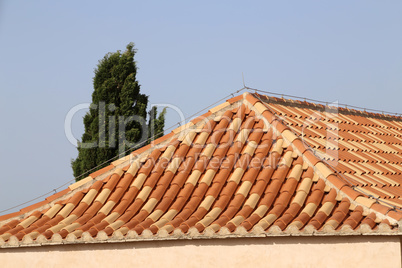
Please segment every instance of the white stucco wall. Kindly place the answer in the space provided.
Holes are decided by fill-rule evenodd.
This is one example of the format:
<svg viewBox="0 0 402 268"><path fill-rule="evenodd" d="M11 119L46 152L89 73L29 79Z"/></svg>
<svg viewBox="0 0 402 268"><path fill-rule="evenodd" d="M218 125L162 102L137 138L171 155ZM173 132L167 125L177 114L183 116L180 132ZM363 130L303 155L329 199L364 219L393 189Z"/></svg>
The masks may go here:
<svg viewBox="0 0 402 268"><path fill-rule="evenodd" d="M29 248L0 249L0 267L111 267L115 268L126 267L261 267L381 267L401 267L401 249L399 237L393 236L386 237L366 236L358 237L295 237L224 239L167 241L151 242L133 242L129 243L73 245L33 247Z"/></svg>

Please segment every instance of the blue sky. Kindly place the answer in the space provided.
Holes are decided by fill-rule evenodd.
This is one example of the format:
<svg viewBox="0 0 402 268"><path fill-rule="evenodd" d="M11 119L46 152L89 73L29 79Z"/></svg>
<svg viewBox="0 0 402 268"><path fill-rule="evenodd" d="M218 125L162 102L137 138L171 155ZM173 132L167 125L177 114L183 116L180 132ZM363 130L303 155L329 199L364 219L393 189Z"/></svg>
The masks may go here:
<svg viewBox="0 0 402 268"><path fill-rule="evenodd" d="M179 107L185 116L189 116L225 96L241 88L243 71L247 86L270 91L394 112L401 112L402 80L402 2L397 1L243 1L204 1L195 3L188 1L38 1L3 1L0 4L0 110L1 117L0 146L0 211L44 194L73 179L69 161L77 155L76 148L67 139L64 130L64 120L69 110L77 104L91 102L93 71L99 61L106 53L124 49L129 42L135 42L137 50L138 80L142 86L141 91L150 96L150 104L167 103ZM73 117L73 134L80 139L83 130L81 118L84 112ZM180 117L171 110L167 114L167 127L179 121Z"/></svg>

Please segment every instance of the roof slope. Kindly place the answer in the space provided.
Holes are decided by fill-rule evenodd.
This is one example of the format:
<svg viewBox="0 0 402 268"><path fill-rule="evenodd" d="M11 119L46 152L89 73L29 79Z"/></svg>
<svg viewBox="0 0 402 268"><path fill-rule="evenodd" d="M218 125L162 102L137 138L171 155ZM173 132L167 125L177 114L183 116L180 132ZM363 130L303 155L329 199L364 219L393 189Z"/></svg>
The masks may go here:
<svg viewBox="0 0 402 268"><path fill-rule="evenodd" d="M398 234L398 222L402 213L367 196L313 153L312 149L274 112L288 111L290 115L293 108L266 105L267 98L260 100L262 96L246 93L229 100L167 135L100 170L63 191L21 211L0 217L0 247L67 243L111 241L125 241L147 239L177 239L223 237L287 235L387 234ZM294 117L289 116L289 122L294 123Z"/></svg>
<svg viewBox="0 0 402 268"><path fill-rule="evenodd" d="M355 188L379 200L383 203L400 208L402 204L402 188L400 184L402 180L402 157L400 153L402 149L402 117L370 113L362 111L319 105L310 103L256 95L260 99L278 116L282 118L293 131L315 150L316 154L340 173L345 180L356 186Z"/></svg>

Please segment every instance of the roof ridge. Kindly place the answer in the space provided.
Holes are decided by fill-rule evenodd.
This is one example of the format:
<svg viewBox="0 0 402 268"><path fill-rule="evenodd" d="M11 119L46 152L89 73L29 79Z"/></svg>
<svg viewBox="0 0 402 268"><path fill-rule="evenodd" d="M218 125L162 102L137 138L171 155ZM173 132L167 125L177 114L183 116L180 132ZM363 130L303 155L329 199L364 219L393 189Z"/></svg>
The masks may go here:
<svg viewBox="0 0 402 268"><path fill-rule="evenodd" d="M304 99L304 101L299 100L295 99L285 98L279 98L274 96L264 95L256 92L251 94L257 95L261 98L265 98L267 102L277 103L279 104L292 105L307 108L320 110L321 109L337 110L345 114L350 114L362 116L369 117L379 118L389 120L402 120L402 115L397 115L401 113L394 113L383 111L377 110L369 108L359 107L351 105L343 104L337 104L337 106L331 105L327 105L333 102L328 102L315 100L318 102L326 103L326 106L320 103L316 103L312 100L306 102L307 98L297 97L293 96L296 98ZM340 106L346 106L344 107L338 107ZM367 112L369 111L375 111L373 112ZM259 89L255 91L260 91ZM287 96L286 94L282 96Z"/></svg>

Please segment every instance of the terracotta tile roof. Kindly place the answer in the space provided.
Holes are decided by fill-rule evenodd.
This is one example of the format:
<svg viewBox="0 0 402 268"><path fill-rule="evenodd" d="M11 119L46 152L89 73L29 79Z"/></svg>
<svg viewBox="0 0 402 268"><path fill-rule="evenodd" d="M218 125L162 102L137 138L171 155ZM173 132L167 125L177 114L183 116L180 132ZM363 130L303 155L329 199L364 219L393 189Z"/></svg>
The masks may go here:
<svg viewBox="0 0 402 268"><path fill-rule="evenodd" d="M397 234L402 214L398 208L402 205L400 181L402 159L398 154L402 141L402 120L398 118L343 110L336 115L315 104L273 98L255 94L246 93L229 100L167 135L100 170L41 202L8 215L0 216L0 247L13 247L31 245L110 241L126 241L146 239L177 239L223 237L288 235Z"/></svg>

